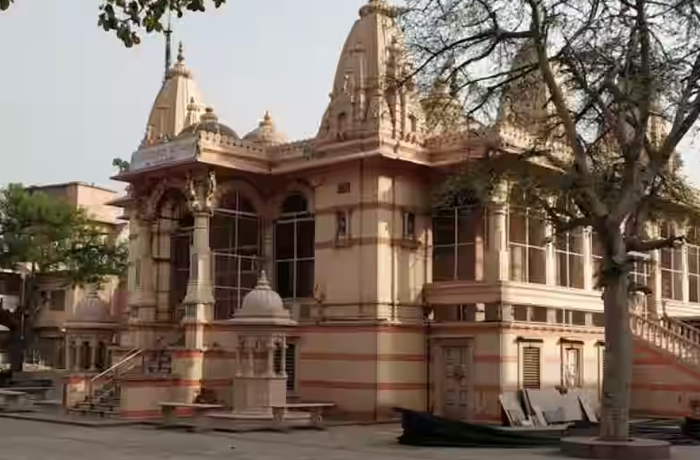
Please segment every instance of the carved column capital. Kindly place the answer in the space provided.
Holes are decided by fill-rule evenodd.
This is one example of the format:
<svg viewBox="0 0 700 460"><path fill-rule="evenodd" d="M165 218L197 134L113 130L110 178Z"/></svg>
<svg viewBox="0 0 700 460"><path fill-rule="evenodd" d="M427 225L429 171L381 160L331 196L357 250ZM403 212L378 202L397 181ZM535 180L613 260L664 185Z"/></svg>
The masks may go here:
<svg viewBox="0 0 700 460"><path fill-rule="evenodd" d="M217 185L216 176L214 171L210 171L206 176L201 176L193 177L188 174L185 190L189 208L194 213L212 213Z"/></svg>

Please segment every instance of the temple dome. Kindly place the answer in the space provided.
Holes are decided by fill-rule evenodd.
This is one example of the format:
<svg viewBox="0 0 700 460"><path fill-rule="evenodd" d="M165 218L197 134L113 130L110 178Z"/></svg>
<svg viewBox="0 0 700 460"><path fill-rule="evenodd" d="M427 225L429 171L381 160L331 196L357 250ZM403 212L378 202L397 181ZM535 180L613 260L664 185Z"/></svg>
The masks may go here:
<svg viewBox="0 0 700 460"><path fill-rule="evenodd" d="M239 137L235 131L224 124L220 123L212 107L207 107L204 114L201 115L200 120L185 127L177 136L179 138L191 136L203 132L217 134L235 139L239 139Z"/></svg>
<svg viewBox="0 0 700 460"><path fill-rule="evenodd" d="M81 301L76 305L72 313L68 318L68 323L112 323L117 322L112 314L110 303L102 299L97 291L93 289L85 295Z"/></svg>
<svg viewBox="0 0 700 460"><path fill-rule="evenodd" d="M243 139L255 143L267 145L276 145L286 143L287 139L285 135L276 131L274 122L268 111L266 111L263 118L259 123L258 127L245 135Z"/></svg>

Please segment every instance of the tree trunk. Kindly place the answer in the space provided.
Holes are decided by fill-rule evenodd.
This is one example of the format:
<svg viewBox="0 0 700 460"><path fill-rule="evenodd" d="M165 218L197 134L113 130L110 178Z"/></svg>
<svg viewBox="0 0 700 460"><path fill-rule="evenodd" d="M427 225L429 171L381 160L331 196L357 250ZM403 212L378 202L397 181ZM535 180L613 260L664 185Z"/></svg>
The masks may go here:
<svg viewBox="0 0 700 460"><path fill-rule="evenodd" d="M632 339L629 326L629 280L626 273L616 273L605 277L606 284L603 295L605 322L605 349L606 357L604 367L601 426L600 437L607 440L622 441L629 441L629 420L630 398L629 390L632 371Z"/></svg>

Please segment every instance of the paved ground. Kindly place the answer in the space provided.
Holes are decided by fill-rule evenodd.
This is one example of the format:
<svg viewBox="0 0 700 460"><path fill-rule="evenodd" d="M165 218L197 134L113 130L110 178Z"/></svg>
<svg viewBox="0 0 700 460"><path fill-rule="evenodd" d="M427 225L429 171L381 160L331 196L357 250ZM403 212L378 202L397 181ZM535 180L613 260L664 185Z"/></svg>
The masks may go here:
<svg viewBox="0 0 700 460"><path fill-rule="evenodd" d="M142 426L90 428L10 419L0 419L0 460L34 460L44 458L55 460L159 460L200 460L223 459L248 460L442 460L465 460L513 458L520 460L542 460L556 458L551 450L519 450L416 448L397 445L395 439L400 430L393 425L338 427L323 432L309 431L296 431L288 434L264 433L231 434L225 433L197 434L174 431L164 431ZM700 459L700 447L678 447L673 458L683 460Z"/></svg>

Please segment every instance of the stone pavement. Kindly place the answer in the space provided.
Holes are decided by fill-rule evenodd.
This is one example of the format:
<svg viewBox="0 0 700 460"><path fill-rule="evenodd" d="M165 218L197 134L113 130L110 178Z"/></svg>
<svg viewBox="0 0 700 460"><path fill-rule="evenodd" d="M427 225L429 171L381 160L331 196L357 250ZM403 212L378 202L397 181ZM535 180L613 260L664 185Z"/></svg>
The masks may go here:
<svg viewBox="0 0 700 460"><path fill-rule="evenodd" d="M175 431L165 431L146 426L111 427L93 428L0 418L0 460L33 460L44 458L55 460L134 460L186 460L236 459L240 460L464 460L515 458L522 460L542 460L556 458L551 449L529 449L525 450L492 449L417 448L398 445L395 441L400 429L393 425L357 426L336 427L323 432L311 431L296 431L289 433L252 433L240 434L218 433L198 434ZM674 458L678 460L699 459L700 447L676 447Z"/></svg>

